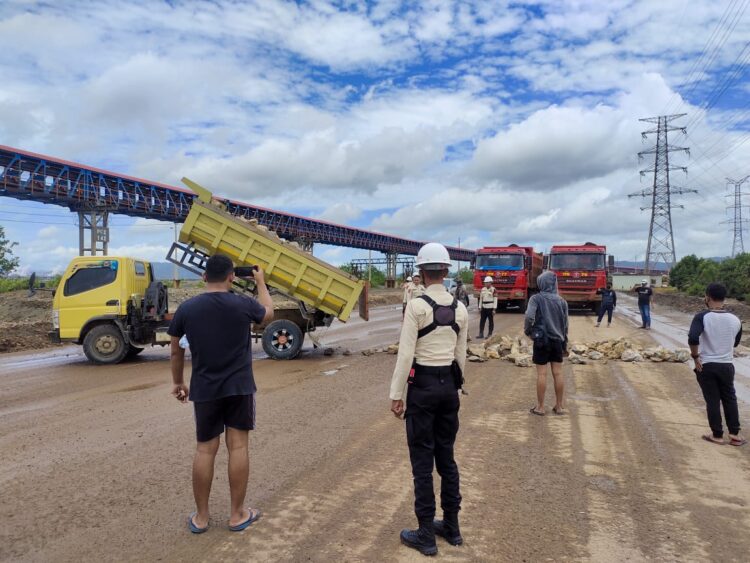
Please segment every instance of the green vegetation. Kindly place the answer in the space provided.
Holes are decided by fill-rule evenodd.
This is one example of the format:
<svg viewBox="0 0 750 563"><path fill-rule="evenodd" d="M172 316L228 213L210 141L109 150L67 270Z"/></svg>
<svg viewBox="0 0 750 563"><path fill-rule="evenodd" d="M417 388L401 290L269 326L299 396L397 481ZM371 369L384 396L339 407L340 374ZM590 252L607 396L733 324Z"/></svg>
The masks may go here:
<svg viewBox="0 0 750 563"><path fill-rule="evenodd" d="M4 228L0 226L0 278L7 276L13 272L19 266L19 258L13 256L12 248L18 244L16 242L12 242L7 239L4 232Z"/></svg>
<svg viewBox="0 0 750 563"><path fill-rule="evenodd" d="M27 290L29 287L29 277L20 277L18 278L0 278L0 293L2 293L19 290ZM61 276L57 275L50 279L41 280L37 280L36 285L38 289L43 282L45 289L56 289L59 283Z"/></svg>
<svg viewBox="0 0 750 563"><path fill-rule="evenodd" d="M376 288L385 286L385 273L373 267L371 270L371 286ZM362 280L368 280L369 277L368 268L365 268L361 271L355 272L350 264L346 264L338 267L342 270L357 277Z"/></svg>
<svg viewBox="0 0 750 563"><path fill-rule="evenodd" d="M703 295L708 284L712 282L721 282L727 287L728 296L741 300L750 299L750 254L744 253L736 257L719 262L709 259L699 258L694 255L686 256L678 262L670 272L670 285L674 286L680 290L693 295Z"/></svg>

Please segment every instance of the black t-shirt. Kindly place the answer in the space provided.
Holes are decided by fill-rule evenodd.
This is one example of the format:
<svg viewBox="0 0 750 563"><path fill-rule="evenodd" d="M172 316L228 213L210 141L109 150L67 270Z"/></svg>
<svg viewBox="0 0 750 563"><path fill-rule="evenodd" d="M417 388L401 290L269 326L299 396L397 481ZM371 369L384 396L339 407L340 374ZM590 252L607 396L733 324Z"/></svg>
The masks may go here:
<svg viewBox="0 0 750 563"><path fill-rule="evenodd" d="M638 305L650 305L650 299L653 293L652 288L647 286L641 286L636 288L636 292L638 293Z"/></svg>
<svg viewBox="0 0 750 563"><path fill-rule="evenodd" d="M252 298L227 292L206 292L186 301L179 306L168 329L168 334L175 337L187 336L192 357L192 375L190 385L190 400L197 402L208 401L230 396L254 394L256 390L251 363L250 324L261 322L265 315L265 307Z"/></svg>

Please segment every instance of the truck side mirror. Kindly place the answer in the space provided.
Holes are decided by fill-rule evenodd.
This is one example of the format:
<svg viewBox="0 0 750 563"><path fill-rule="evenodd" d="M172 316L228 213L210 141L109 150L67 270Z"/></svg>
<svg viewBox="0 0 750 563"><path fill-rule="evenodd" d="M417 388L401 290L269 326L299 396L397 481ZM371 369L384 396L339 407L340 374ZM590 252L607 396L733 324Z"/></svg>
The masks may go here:
<svg viewBox="0 0 750 563"><path fill-rule="evenodd" d="M608 266L610 270L614 270L615 264L615 259L613 255L609 255L608 258Z"/></svg>
<svg viewBox="0 0 750 563"><path fill-rule="evenodd" d="M543 270L547 270L549 266L549 255L544 255L543 260Z"/></svg>

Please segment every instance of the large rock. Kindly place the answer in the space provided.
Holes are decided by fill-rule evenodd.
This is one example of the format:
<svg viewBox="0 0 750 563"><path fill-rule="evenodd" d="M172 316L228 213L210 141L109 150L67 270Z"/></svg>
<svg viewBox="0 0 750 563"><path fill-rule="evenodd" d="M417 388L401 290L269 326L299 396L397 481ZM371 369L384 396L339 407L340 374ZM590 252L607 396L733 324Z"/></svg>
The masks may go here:
<svg viewBox="0 0 750 563"><path fill-rule="evenodd" d="M587 357L592 360L599 360L603 358L604 354L596 350L589 350L588 354L587 352Z"/></svg>
<svg viewBox="0 0 750 563"><path fill-rule="evenodd" d="M581 355L575 353L571 353L568 357L568 359L569 363L574 364L585 364L587 363L586 358Z"/></svg>
<svg viewBox="0 0 750 563"><path fill-rule="evenodd" d="M480 344L470 344L467 348L468 355L478 357L483 359L487 358L486 354L486 350L484 346Z"/></svg>
<svg viewBox="0 0 750 563"><path fill-rule="evenodd" d="M584 344L576 343L578 344L573 344L571 348L570 349L571 353L581 355L585 354L588 350L588 346Z"/></svg>
<svg viewBox="0 0 750 563"><path fill-rule="evenodd" d="M509 337L501 334L494 334L488 337L484 342L484 346L487 347L494 346L500 344L504 339Z"/></svg>
<svg viewBox="0 0 750 563"><path fill-rule="evenodd" d="M638 362L643 361L643 357L640 353L635 350L631 349L626 349L621 353L620 359L625 362Z"/></svg>
<svg viewBox="0 0 750 563"><path fill-rule="evenodd" d="M392 344L387 347L387 352L390 354L394 355L398 354L399 346L398 344Z"/></svg>
<svg viewBox="0 0 750 563"><path fill-rule="evenodd" d="M684 363L688 362L691 358L690 349L678 349L674 351L674 357L673 362Z"/></svg>
<svg viewBox="0 0 750 563"><path fill-rule="evenodd" d="M522 354L516 356L513 361L516 366L521 367L533 367L532 356L526 354Z"/></svg>
<svg viewBox="0 0 750 563"><path fill-rule="evenodd" d="M472 355L471 355L467 357L467 361L474 362L483 362L487 361L486 358Z"/></svg>
<svg viewBox="0 0 750 563"><path fill-rule="evenodd" d="M491 347L493 348L488 348L485 350L485 354L488 359L500 359L501 357L496 347Z"/></svg>

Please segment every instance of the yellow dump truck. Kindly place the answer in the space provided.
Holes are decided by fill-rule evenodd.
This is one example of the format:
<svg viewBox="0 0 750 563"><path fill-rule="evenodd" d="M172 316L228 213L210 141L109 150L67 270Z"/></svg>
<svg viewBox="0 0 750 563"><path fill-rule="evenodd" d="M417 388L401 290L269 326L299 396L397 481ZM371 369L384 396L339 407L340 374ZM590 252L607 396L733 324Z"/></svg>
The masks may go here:
<svg viewBox="0 0 750 563"><path fill-rule="evenodd" d="M173 244L166 259L196 274L202 274L208 257L216 252L226 254L239 266L260 266L266 272L266 281L272 292L283 296L281 301L276 300L274 320L266 326L251 326L251 335L262 341L264 351L273 359L292 359L299 354L306 335L323 326L329 326L336 317L345 323L358 303L360 316L367 319L367 292L365 283L301 250L297 245L283 240L255 222L243 220L228 213L222 203L213 200L211 193L185 178L185 183L198 194L179 236L179 243ZM117 363L142 351L146 346L167 344L170 340L166 332L171 316L168 311L168 293L163 284L154 280L151 265L146 261L128 257L77 257L70 264L62 277L53 301L53 330L50 334L53 341L80 343L90 361L101 364ZM254 288L247 281L237 281L235 291L252 294Z"/></svg>

